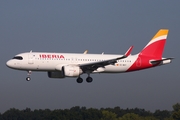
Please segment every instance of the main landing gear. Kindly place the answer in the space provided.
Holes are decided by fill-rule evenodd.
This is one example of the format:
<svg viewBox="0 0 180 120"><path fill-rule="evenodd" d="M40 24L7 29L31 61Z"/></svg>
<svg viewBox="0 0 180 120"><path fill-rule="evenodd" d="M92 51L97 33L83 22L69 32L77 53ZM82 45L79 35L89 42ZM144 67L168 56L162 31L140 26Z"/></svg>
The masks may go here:
<svg viewBox="0 0 180 120"><path fill-rule="evenodd" d="M93 81L92 77L88 76L86 79L87 82L90 83ZM83 79L79 76L76 81L78 82L76 83L82 83L83 81Z"/></svg>
<svg viewBox="0 0 180 120"><path fill-rule="evenodd" d="M86 82L89 83L91 83L93 80L91 76L90 78L90 73L91 72L87 71L88 77L86 78ZM76 83L82 83L83 81L83 79L79 76L76 81L78 82Z"/></svg>
<svg viewBox="0 0 180 120"><path fill-rule="evenodd" d="M87 82L90 83L93 81L92 77L88 76L86 79Z"/></svg>
<svg viewBox="0 0 180 120"><path fill-rule="evenodd" d="M33 71L28 71L28 75L27 73L28 77L27 76L26 80L29 81L31 80L30 76L32 72Z"/></svg>
<svg viewBox="0 0 180 120"><path fill-rule="evenodd" d="M78 82L76 83L82 83L83 81L84 80L80 77L78 77L76 81Z"/></svg>

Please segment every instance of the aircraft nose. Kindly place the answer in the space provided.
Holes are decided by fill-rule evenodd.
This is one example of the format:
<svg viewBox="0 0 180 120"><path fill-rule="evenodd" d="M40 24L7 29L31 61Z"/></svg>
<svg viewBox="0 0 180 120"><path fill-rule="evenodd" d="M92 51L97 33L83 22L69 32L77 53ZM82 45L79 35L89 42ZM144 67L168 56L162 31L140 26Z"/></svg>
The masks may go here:
<svg viewBox="0 0 180 120"><path fill-rule="evenodd" d="M13 64L11 60L10 60L6 62L6 66L10 67L11 69L13 66Z"/></svg>

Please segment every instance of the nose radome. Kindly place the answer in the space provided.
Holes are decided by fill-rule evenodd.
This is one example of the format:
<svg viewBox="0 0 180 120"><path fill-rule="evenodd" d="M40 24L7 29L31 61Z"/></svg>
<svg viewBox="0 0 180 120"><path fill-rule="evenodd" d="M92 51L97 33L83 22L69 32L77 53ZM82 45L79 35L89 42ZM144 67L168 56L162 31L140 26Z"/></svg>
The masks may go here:
<svg viewBox="0 0 180 120"><path fill-rule="evenodd" d="M11 67L12 67L12 62L10 60L6 62L6 66Z"/></svg>

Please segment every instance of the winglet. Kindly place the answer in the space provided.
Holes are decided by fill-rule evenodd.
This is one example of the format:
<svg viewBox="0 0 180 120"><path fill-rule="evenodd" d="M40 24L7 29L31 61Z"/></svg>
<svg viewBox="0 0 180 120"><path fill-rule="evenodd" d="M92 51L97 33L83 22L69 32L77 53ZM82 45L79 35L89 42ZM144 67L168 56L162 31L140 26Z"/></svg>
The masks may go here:
<svg viewBox="0 0 180 120"><path fill-rule="evenodd" d="M129 56L130 55L133 48L133 47L132 45L122 57L116 58L116 60L123 59Z"/></svg>
<svg viewBox="0 0 180 120"><path fill-rule="evenodd" d="M130 55L133 48L133 46L131 46L124 55L124 56L128 57Z"/></svg>

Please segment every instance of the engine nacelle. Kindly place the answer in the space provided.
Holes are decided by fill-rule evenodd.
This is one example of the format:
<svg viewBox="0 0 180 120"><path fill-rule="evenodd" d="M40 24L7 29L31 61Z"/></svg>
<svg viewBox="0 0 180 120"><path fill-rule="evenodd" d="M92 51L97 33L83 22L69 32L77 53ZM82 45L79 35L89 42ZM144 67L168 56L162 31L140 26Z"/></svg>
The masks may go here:
<svg viewBox="0 0 180 120"><path fill-rule="evenodd" d="M84 72L80 69L80 67L79 66L75 66L67 65L68 66L63 66L62 70L64 71L64 75L68 77L77 77Z"/></svg>
<svg viewBox="0 0 180 120"><path fill-rule="evenodd" d="M64 78L65 76L63 72L64 71L49 71L48 73L48 77L51 78Z"/></svg>

